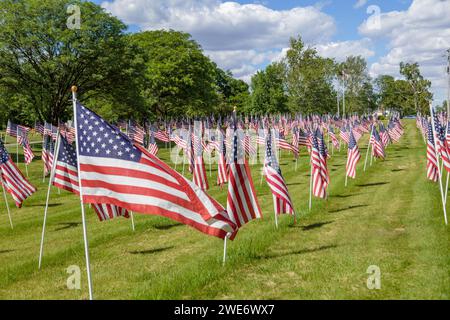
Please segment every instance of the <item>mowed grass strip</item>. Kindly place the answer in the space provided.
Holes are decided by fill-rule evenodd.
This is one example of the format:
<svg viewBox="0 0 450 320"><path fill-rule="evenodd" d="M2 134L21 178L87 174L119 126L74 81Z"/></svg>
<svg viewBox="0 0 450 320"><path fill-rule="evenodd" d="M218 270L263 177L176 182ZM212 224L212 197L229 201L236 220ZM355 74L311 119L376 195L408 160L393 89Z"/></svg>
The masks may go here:
<svg viewBox="0 0 450 320"><path fill-rule="evenodd" d="M280 163L298 214L298 222L294 225L292 216L280 216L278 230L274 224L272 196L266 182L260 183L260 165L252 166L252 174L264 216L263 220L251 222L240 230L235 241L229 242L227 264L222 266L223 241L203 234L191 228L161 217L135 214L136 232L131 230L131 221L122 218L100 223L92 211L87 209L92 272L95 298L102 299L413 299L450 299L449 257L449 229L444 224L438 185L427 181L425 174L425 145L413 121L406 121L406 132L400 143L388 147L386 161L376 161L363 172L363 165L367 142L367 134L359 143L363 157L357 168L357 178L344 188L346 149L336 152L329 162L331 181L328 201L313 199L313 210L308 211L309 173L309 158L303 149L296 172L292 155L283 152ZM22 209L15 209L11 200L14 228L10 229L3 202L0 211L0 299L87 299L87 291L79 199L72 194L52 188L42 270L38 270L38 257L47 183L42 183L42 163L39 159L29 167L30 179L40 190L26 201ZM81 290L68 290L66 283L69 274L65 270L72 265L78 265L82 270ZM371 264L381 269L381 290L369 290L366 285L368 275L366 271ZM226 204L226 188L213 187L209 193L222 203ZM159 157L168 162L169 153L161 144ZM216 164L208 181L212 187L216 180ZM10 149L15 160L15 146ZM25 172L23 163L18 166Z"/></svg>

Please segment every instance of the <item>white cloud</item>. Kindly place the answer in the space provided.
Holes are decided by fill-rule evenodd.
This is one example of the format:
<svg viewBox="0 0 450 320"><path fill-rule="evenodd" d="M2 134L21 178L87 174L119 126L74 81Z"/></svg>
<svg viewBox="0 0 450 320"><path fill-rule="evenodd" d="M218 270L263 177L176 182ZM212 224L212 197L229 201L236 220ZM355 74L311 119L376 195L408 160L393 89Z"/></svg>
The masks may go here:
<svg viewBox="0 0 450 320"><path fill-rule="evenodd" d="M371 49L372 45L371 40L366 38L359 40L345 41L335 42L331 42L323 44L319 44L315 46L319 54L325 57L334 58L340 62L345 61L346 57L351 55L356 56L360 55L366 59L375 55L375 52Z"/></svg>
<svg viewBox="0 0 450 320"><path fill-rule="evenodd" d="M445 52L450 46L450 17L449 13L450 0L415 0L406 11L393 11L380 14L378 27L370 21L366 20L359 27L360 34L375 40L387 38L389 52L371 66L370 71L372 76L383 74L388 74L399 77L399 65L400 61L409 62L418 62L425 77L431 80L436 102L441 103L446 93L446 60L444 56Z"/></svg>
<svg viewBox="0 0 450 320"><path fill-rule="evenodd" d="M305 42L327 42L335 32L336 28L334 18L322 12L320 6L297 7L287 10L274 10L260 3L248 4L240 4L236 2L222 2L215 0L114 0L110 2L103 2L102 6L107 10L127 23L137 25L143 30L168 29L182 30L191 34L202 46L208 55L224 69L229 69L238 77L248 79L257 70L259 65L270 62L278 56L281 50L289 45L289 38L300 34ZM327 5L328 1L324 1L321 5Z"/></svg>
<svg viewBox="0 0 450 320"><path fill-rule="evenodd" d="M367 0L359 0L355 3L354 8L360 8L364 6L367 2Z"/></svg>

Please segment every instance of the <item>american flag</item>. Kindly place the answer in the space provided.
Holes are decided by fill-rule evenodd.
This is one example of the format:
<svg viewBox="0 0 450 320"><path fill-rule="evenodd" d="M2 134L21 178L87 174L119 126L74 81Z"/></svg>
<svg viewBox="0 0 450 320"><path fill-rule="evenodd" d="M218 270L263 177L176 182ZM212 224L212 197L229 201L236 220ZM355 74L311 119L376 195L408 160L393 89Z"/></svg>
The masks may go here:
<svg viewBox="0 0 450 320"><path fill-rule="evenodd" d="M389 144L390 140L389 134L387 132L383 123L380 122L379 126L380 136L381 139L383 143L384 147L385 147Z"/></svg>
<svg viewBox="0 0 450 320"><path fill-rule="evenodd" d="M388 126L387 130L390 137L393 142L397 142L400 140L401 136L401 131L398 127L396 123L393 122L395 121L390 120L388 124Z"/></svg>
<svg viewBox="0 0 450 320"><path fill-rule="evenodd" d="M346 175L351 178L355 179L356 177L356 166L361 157L359 149L352 131L350 129L350 137L348 145L348 151L346 169Z"/></svg>
<svg viewBox="0 0 450 320"><path fill-rule="evenodd" d="M427 149L427 178L432 181L437 182L439 177L438 164L436 154L435 146L432 127L431 123L428 123L428 128Z"/></svg>
<svg viewBox="0 0 450 320"><path fill-rule="evenodd" d="M330 125L328 128L328 133L332 141L332 143L335 148L339 148L340 144L339 140L337 138L333 128Z"/></svg>
<svg viewBox="0 0 450 320"><path fill-rule="evenodd" d="M373 128L372 135L370 139L370 143L372 146L372 154L374 157L384 159L385 157L384 143L383 143L379 134L375 126Z"/></svg>
<svg viewBox="0 0 450 320"><path fill-rule="evenodd" d="M257 198L252 178L249 167L246 161L243 146L243 132L237 129L235 114L233 114L233 128L230 133L232 134L232 143L231 150L228 161L229 165L228 190L227 201L227 211L232 221L239 227L251 220L261 218L262 214Z"/></svg>
<svg viewBox="0 0 450 320"><path fill-rule="evenodd" d="M445 130L445 129L441 124L436 114L434 114L434 121L436 138L436 145L439 154L442 159L443 166L447 172L450 172L450 152L449 147L447 143L445 135L446 135Z"/></svg>
<svg viewBox="0 0 450 320"><path fill-rule="evenodd" d="M16 206L20 208L24 200L35 192L36 188L28 182L28 181L23 175L11 159L2 141L0 139L0 171L2 184L6 191L11 194L11 195L15 201Z"/></svg>
<svg viewBox="0 0 450 320"><path fill-rule="evenodd" d="M75 107L77 130L77 146L79 155L80 177L83 188L83 202L88 203L99 203L115 205L136 212L161 215L191 226L204 233L224 239L229 232L235 234L236 227L228 218L226 212L222 206L203 191L142 147L134 144L117 129L112 126L92 111L77 103Z"/></svg>
<svg viewBox="0 0 450 320"><path fill-rule="evenodd" d="M134 121L130 120L127 129L128 137L129 137L131 141L138 143L142 146L144 144L145 130L138 124Z"/></svg>
<svg viewBox="0 0 450 320"><path fill-rule="evenodd" d="M349 144L350 134L350 128L344 126L340 128L340 136L343 141L347 144Z"/></svg>
<svg viewBox="0 0 450 320"><path fill-rule="evenodd" d="M170 142L169 136L166 130L164 130L158 129L155 133L155 138L163 142Z"/></svg>
<svg viewBox="0 0 450 320"><path fill-rule="evenodd" d="M57 187L73 193L79 195L79 186L76 151L74 147L64 137L60 136L58 151L56 162L55 171L52 184ZM109 204L93 204L93 208L97 215L100 221L109 220L116 217L121 216L129 218L128 210Z"/></svg>
<svg viewBox="0 0 450 320"><path fill-rule="evenodd" d="M27 135L27 133L23 131L21 131L20 133L19 131L18 142L23 148L25 162L28 166L30 164L35 156L31 148Z"/></svg>
<svg viewBox="0 0 450 320"><path fill-rule="evenodd" d="M329 156L330 158L321 130L317 129L316 132L317 141L319 150L321 165L321 174L325 185L325 189L329 184L329 179L330 181L329 173L327 167L327 160Z"/></svg>
<svg viewBox="0 0 450 320"><path fill-rule="evenodd" d="M44 134L44 138L42 152L42 159L44 163L44 171L45 175L48 175L51 171L53 161L54 153L54 141L53 141L51 136L45 135Z"/></svg>
<svg viewBox="0 0 450 320"><path fill-rule="evenodd" d="M7 123L6 134L7 134L13 137L19 138L18 137L18 133L19 135L22 133L28 133L31 129L28 127L20 125L14 124L9 119Z"/></svg>
<svg viewBox="0 0 450 320"><path fill-rule="evenodd" d="M187 158L189 162L188 161L188 166L189 172L194 173L195 165L194 147L193 136L191 126L189 126L188 134L186 140L186 147L184 151L185 155Z"/></svg>
<svg viewBox="0 0 450 320"><path fill-rule="evenodd" d="M40 122L36 122L35 124L35 128L34 128L36 132L42 135L44 134L44 125Z"/></svg>
<svg viewBox="0 0 450 320"><path fill-rule="evenodd" d="M52 124L45 122L44 125L44 135L52 136Z"/></svg>
<svg viewBox="0 0 450 320"><path fill-rule="evenodd" d="M267 136L266 151L266 155L264 167L264 173L268 184L271 190L273 197L275 214L280 214L284 213L293 214L295 213L294 209L288 190L287 186L282 175L280 167L276 158L276 154L272 151L272 134L270 129Z"/></svg>
<svg viewBox="0 0 450 320"><path fill-rule="evenodd" d="M310 137L311 147L311 152L312 180L312 184L313 196L321 198L326 198L326 190L327 182L323 173L323 166L321 153L319 149L318 137L315 133Z"/></svg>
<svg viewBox="0 0 450 320"><path fill-rule="evenodd" d="M209 186L203 156L202 135L202 125L200 121L196 121L194 127L194 137L193 141L194 153L194 163L193 182L199 187L203 190L208 190Z"/></svg>
<svg viewBox="0 0 450 320"><path fill-rule="evenodd" d="M224 184L228 182L228 173L229 169L226 156L226 146L225 139L223 131L219 128L217 130L217 142L219 147L218 154L219 157L218 162L218 168L217 183L219 186L223 186Z"/></svg>
<svg viewBox="0 0 450 320"><path fill-rule="evenodd" d="M154 133L152 130L150 133L150 138L148 148L148 150L151 154L156 155L158 153L159 149L155 140Z"/></svg>

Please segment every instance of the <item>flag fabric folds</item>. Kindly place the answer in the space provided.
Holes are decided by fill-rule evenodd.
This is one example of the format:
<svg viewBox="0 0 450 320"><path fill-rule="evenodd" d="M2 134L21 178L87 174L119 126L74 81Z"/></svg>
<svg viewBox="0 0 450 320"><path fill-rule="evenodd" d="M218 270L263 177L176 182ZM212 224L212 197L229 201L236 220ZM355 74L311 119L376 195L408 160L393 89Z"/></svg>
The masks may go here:
<svg viewBox="0 0 450 320"><path fill-rule="evenodd" d="M355 179L356 177L356 166L361 157L361 155L359 149L352 131L350 130L347 159L346 170L346 175L351 178Z"/></svg>

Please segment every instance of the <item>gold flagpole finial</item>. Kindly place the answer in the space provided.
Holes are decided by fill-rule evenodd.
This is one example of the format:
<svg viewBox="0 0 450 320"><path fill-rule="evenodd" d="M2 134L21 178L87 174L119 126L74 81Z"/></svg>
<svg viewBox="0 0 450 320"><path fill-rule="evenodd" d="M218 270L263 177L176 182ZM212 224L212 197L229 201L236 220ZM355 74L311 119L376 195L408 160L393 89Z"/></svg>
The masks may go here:
<svg viewBox="0 0 450 320"><path fill-rule="evenodd" d="M76 93L78 89L77 86L72 86L71 89L72 92L75 93Z"/></svg>
<svg viewBox="0 0 450 320"><path fill-rule="evenodd" d="M234 106L233 108L233 112L237 112L237 106Z"/></svg>

